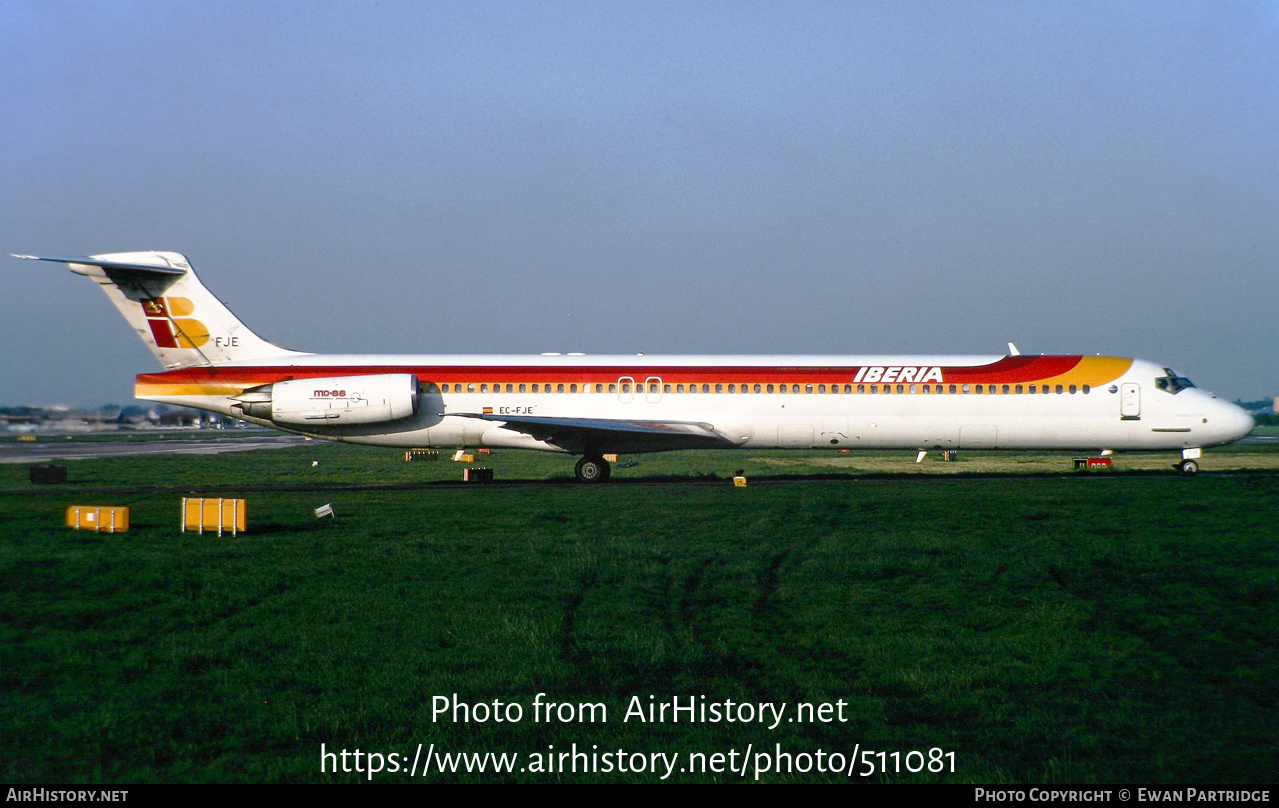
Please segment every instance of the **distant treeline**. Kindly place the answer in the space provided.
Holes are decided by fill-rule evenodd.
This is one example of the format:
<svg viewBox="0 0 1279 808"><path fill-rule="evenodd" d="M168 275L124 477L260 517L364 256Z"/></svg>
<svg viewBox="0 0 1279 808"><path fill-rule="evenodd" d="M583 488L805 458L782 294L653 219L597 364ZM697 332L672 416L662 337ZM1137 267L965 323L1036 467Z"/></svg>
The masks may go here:
<svg viewBox="0 0 1279 808"><path fill-rule="evenodd" d="M1252 413L1256 424L1260 426L1272 426L1279 425L1279 415L1273 411L1275 399L1265 399L1251 402L1244 402L1237 399L1235 403Z"/></svg>

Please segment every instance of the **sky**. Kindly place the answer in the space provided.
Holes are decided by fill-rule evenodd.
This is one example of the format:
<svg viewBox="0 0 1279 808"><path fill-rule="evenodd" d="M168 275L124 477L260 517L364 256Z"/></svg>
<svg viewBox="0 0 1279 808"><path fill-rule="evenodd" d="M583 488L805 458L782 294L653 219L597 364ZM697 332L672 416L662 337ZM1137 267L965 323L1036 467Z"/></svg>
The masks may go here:
<svg viewBox="0 0 1279 808"><path fill-rule="evenodd" d="M77 2L6 0L0 7L0 405L130 403L134 376L160 367L95 285L58 265L9 259L8 253L66 256L151 249L185 253L206 285L262 337L295 350L351 353L1002 354L1011 340L1024 353L1098 353L1154 359L1229 399L1279 396L1279 4L1272 2L599 2Z"/></svg>

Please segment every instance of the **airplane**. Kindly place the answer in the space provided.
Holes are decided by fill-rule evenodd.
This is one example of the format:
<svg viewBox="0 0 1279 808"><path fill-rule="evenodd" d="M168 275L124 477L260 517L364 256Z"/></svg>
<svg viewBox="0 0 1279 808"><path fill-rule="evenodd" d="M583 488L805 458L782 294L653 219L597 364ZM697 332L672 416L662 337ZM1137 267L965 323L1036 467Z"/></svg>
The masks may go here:
<svg viewBox="0 0 1279 808"><path fill-rule="evenodd" d="M1194 475L1203 449L1239 440L1255 427L1247 411L1197 387L1165 366L1140 359L1083 355L1021 355L1012 344L1004 356L585 356L318 355L280 348L252 332L200 282L186 257L175 252L145 251L68 258L19 255L13 257L62 263L98 284L166 369L136 376L137 398L216 412L259 425L320 439L392 447L486 447L549 451L579 455L574 476L589 484L610 477L609 455L692 449L916 450L975 450L1180 451L1179 472Z"/></svg>

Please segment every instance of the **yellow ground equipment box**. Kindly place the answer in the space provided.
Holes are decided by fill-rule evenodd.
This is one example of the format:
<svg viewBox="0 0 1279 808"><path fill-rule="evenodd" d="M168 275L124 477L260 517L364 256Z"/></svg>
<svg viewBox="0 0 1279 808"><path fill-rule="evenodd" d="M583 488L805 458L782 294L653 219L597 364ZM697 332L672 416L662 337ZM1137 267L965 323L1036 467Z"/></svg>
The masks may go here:
<svg viewBox="0 0 1279 808"><path fill-rule="evenodd" d="M78 505L68 507L66 511L66 525L70 528L114 533L127 531L129 527L129 509L124 507L83 506Z"/></svg>
<svg viewBox="0 0 1279 808"><path fill-rule="evenodd" d="M747 487L747 478L743 476L738 475L733 477L733 481L734 487L741 488Z"/></svg>
<svg viewBox="0 0 1279 808"><path fill-rule="evenodd" d="M216 531L220 537L224 531L235 535L246 530L246 501L242 499L220 498L193 498L183 497L182 502L182 531L193 530L201 533Z"/></svg>

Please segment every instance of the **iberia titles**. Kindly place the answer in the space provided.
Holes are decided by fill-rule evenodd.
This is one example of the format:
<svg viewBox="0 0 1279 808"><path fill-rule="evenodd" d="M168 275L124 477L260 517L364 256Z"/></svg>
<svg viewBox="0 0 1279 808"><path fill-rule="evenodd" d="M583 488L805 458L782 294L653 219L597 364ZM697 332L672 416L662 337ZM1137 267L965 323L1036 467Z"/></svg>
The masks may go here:
<svg viewBox="0 0 1279 808"><path fill-rule="evenodd" d="M941 367L896 367L867 366L860 369L853 381L857 383L865 382L870 383L880 382L889 383L913 383L944 382Z"/></svg>

